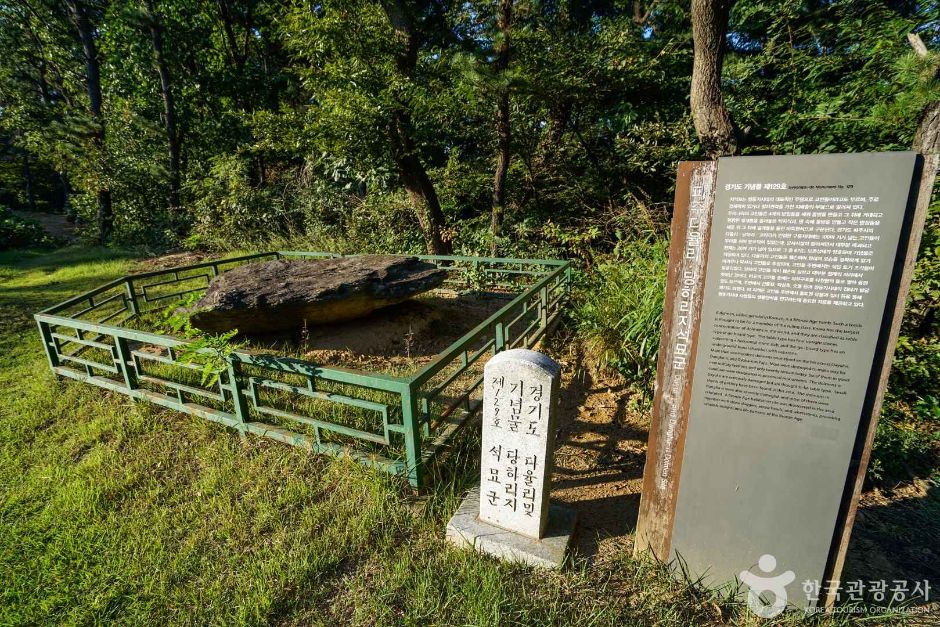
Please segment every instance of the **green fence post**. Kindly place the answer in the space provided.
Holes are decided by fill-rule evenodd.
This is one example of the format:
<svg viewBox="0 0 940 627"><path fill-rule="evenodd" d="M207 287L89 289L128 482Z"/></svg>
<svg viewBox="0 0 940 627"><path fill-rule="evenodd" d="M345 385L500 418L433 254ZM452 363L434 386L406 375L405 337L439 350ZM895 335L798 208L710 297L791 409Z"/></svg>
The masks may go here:
<svg viewBox="0 0 940 627"><path fill-rule="evenodd" d="M411 485L416 488L421 486L424 472L421 461L421 445L419 411L416 387L410 384L401 394L403 423L405 430L406 465L407 477Z"/></svg>
<svg viewBox="0 0 940 627"><path fill-rule="evenodd" d="M429 401L427 397L421 397L419 407L420 411L419 415L428 418L422 421L422 433L424 437L430 437L430 421L429 419L431 410Z"/></svg>
<svg viewBox="0 0 940 627"><path fill-rule="evenodd" d="M140 313L137 299L137 295L134 288L132 279L128 278L125 283L125 287L130 308L132 314L136 315Z"/></svg>
<svg viewBox="0 0 940 627"><path fill-rule="evenodd" d="M548 287L546 285L540 289L540 328L543 330L547 328L549 314L548 310L549 302Z"/></svg>
<svg viewBox="0 0 940 627"><path fill-rule="evenodd" d="M114 336L116 350L121 372L123 375L126 385L129 390L137 389L139 386L137 378L137 374L129 347L126 338L118 336Z"/></svg>
<svg viewBox="0 0 940 627"><path fill-rule="evenodd" d="M59 364L59 362L55 346L55 341L51 334L50 328L48 324L42 321L37 320L47 357L51 368L55 369Z"/></svg>
<svg viewBox="0 0 940 627"><path fill-rule="evenodd" d="M498 322L495 326L494 349L494 355L502 351L505 347L505 334L504 323Z"/></svg>
<svg viewBox="0 0 940 627"><path fill-rule="evenodd" d="M246 438L246 430L243 424L249 419L249 411L245 397L239 386L238 379L238 374L240 369L234 357L229 356L227 359L227 367L228 387L229 391L232 396L235 414L239 424L236 426L242 439Z"/></svg>

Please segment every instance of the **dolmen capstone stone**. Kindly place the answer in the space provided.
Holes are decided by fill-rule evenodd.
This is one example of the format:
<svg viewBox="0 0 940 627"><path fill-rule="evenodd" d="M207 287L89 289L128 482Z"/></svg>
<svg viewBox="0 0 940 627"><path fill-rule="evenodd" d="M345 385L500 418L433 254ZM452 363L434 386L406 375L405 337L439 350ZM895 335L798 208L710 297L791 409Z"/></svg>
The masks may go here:
<svg viewBox="0 0 940 627"><path fill-rule="evenodd" d="M402 302L416 295L440 286L447 276L447 271L415 257L387 255L364 255L360 256L306 260L277 260L243 265L221 274L211 281L206 292L189 310L191 323L203 331L218 333L238 329L240 333L269 333L299 328L305 324L312 325L348 320L363 316L377 309Z"/></svg>

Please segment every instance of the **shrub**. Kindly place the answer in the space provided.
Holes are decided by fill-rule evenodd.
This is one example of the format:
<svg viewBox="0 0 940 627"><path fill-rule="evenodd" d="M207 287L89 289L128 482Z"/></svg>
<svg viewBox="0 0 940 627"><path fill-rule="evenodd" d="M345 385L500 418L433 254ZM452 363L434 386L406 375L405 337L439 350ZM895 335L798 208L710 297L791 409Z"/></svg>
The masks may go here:
<svg viewBox="0 0 940 627"><path fill-rule="evenodd" d="M60 244L57 240L49 235L45 231L37 222L21 218L12 213L8 208L0 206L0 250L5 250L19 248L50 248Z"/></svg>
<svg viewBox="0 0 940 627"><path fill-rule="evenodd" d="M403 252L425 252L411 207L403 191L390 192L380 187L365 194L337 174L338 181L324 173L322 163L281 169L262 186L253 180L250 161L238 155L213 158L208 174L189 183L188 190L195 199L192 205L194 220L193 229L184 242L189 248L206 247L220 250L278 248L284 249L327 250L346 253Z"/></svg>
<svg viewBox="0 0 940 627"><path fill-rule="evenodd" d="M582 277L574 302L572 314L581 335L597 353L601 363L615 368L630 380L651 390L655 374L665 289L665 281L668 258L668 242L662 240L644 241L640 240L621 245L616 256L596 266L592 272Z"/></svg>
<svg viewBox="0 0 940 627"><path fill-rule="evenodd" d="M878 486L905 480L918 476L928 476L940 482L940 473L937 469L937 456L940 443L940 405L935 397L928 397L913 405L889 396L884 404L873 447L871 463L868 472L868 480Z"/></svg>
<svg viewBox="0 0 940 627"><path fill-rule="evenodd" d="M275 186L262 187L252 183L249 171L249 161L237 155L223 155L212 159L207 176L190 182L189 191L195 199L192 207L194 219L193 233L200 238L200 242L218 248L250 246L257 239L283 232L285 220L284 198L278 196Z"/></svg>
<svg viewBox="0 0 940 627"><path fill-rule="evenodd" d="M933 474L933 478L940 481L937 468L940 457L940 332L940 202L935 201L930 208L921 245L894 359L887 393L873 448L869 476L872 482L882 484Z"/></svg>

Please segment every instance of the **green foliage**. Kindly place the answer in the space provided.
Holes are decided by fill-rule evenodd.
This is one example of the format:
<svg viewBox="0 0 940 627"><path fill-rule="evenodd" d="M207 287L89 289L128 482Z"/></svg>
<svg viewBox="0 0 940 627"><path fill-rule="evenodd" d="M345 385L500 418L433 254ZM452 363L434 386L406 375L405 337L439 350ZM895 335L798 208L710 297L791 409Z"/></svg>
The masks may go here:
<svg viewBox="0 0 940 627"><path fill-rule="evenodd" d="M910 292L892 366L887 396L874 443L869 478L876 483L884 484L914 476L934 475L939 480L937 468L940 463L940 226L940 225L940 198L930 206Z"/></svg>
<svg viewBox="0 0 940 627"><path fill-rule="evenodd" d="M31 220L26 220L15 215L6 207L0 206L0 250L4 250L20 248L51 248L60 244L57 240L47 234L41 225Z"/></svg>
<svg viewBox="0 0 940 627"><path fill-rule="evenodd" d="M423 252L411 207L402 193L369 194L364 197L339 193L329 184L308 184L308 176L301 172L287 173L280 179L262 188L251 184L248 160L235 156L222 156L213 160L208 176L192 184L190 189L199 200L194 205L195 220L187 241L191 247L206 246L220 250L260 248L327 250L343 253ZM342 164L332 162L336 180L343 179ZM310 167L324 167L325 158Z"/></svg>
<svg viewBox="0 0 940 627"><path fill-rule="evenodd" d="M315 2L158 0L151 15L137 0L86 1L101 62L105 146L96 148L86 89L84 54L67 11L58 3L29 1L0 6L0 81L0 137L17 155L28 154L44 175L39 204L61 207L65 197L47 183L53 173L72 185L72 205L94 237L97 189L113 191L116 241L165 248L181 244L227 249L261 245L271 241L326 242L346 250L420 250L414 198L407 196L389 138L400 122L410 137L406 152L422 163L444 211L446 237L464 252L487 252L496 142L494 115L498 93L510 93L511 159L507 180L505 220L497 246L501 254L534 255L547 251L586 259L610 253L621 239L665 236L676 161L699 154L687 107L691 62L691 35L686 2L640 3L516 3L510 32L511 62L504 73L493 70L493 50L500 39L493 2L405 2L413 28L414 71L399 64L405 41L395 31L382 3L369 0ZM820 152L908 148L923 104L938 97L940 82L932 80L940 55L922 59L912 53L904 35L916 29L936 48L935 3L846 0L823 3L750 0L734 3L725 66L725 97L747 153ZM181 148L182 208L168 207L169 165L165 107L149 29L159 23ZM0 199L21 198L23 186L10 165L0 171Z"/></svg>
<svg viewBox="0 0 940 627"><path fill-rule="evenodd" d="M899 337L892 369L891 387L899 396L913 402L924 396L940 396L940 346L935 335L918 338L903 335Z"/></svg>
<svg viewBox="0 0 940 627"><path fill-rule="evenodd" d="M632 242L621 247L617 256L605 261L584 275L574 302L572 314L579 332L599 353L600 361L616 368L625 376L648 390L652 389L658 351L668 256L668 244L661 240Z"/></svg>
<svg viewBox="0 0 940 627"><path fill-rule="evenodd" d="M187 298L166 308L163 313L162 332L187 340L187 344L178 349L177 357L180 362L202 365L201 384L210 386L217 383L221 374L227 370L229 360L234 352L244 347L246 343L233 341L238 334L237 328L221 334L207 333L193 327L191 323L191 317L194 312L193 307L199 298L199 294L192 294Z"/></svg>
<svg viewBox="0 0 940 627"><path fill-rule="evenodd" d="M919 112L927 102L940 98L940 81L928 80L940 58L924 61L916 57L905 36L936 23L936 3L903 4L884 1L839 0L832 2L736 2L731 19L730 53L726 61L727 97L732 116L743 133L745 152L803 153L909 149ZM923 33L930 40L929 29Z"/></svg>
<svg viewBox="0 0 940 627"><path fill-rule="evenodd" d="M248 172L250 165L246 159L237 155L219 155L211 160L206 176L191 183L191 190L196 200L193 205L194 217L193 231L208 239L210 243L221 243L225 240L235 247L243 245L246 234L276 234L284 224L283 215L284 203L273 188L260 188L253 185Z"/></svg>
<svg viewBox="0 0 940 627"><path fill-rule="evenodd" d="M876 434L867 479L877 485L890 485L917 476L931 478L940 482L940 471L938 467L940 443L940 405L935 397L924 398L914 407L892 398L886 400Z"/></svg>

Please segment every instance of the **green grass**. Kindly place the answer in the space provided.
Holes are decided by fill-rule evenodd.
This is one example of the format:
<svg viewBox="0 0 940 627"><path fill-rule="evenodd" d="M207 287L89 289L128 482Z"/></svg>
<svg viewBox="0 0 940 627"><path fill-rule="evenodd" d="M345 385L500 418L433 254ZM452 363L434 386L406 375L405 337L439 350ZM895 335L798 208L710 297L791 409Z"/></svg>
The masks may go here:
<svg viewBox="0 0 940 627"><path fill-rule="evenodd" d="M598 265L593 272L584 276L579 285L580 298L576 298L571 314L579 333L601 364L615 368L631 381L651 389L655 372L664 299L666 273L668 258L668 242L660 240L652 242L639 240L623 247L616 256Z"/></svg>
<svg viewBox="0 0 940 627"><path fill-rule="evenodd" d="M346 461L312 456L298 449L250 437L244 444L233 431L196 418L141 403L82 384L55 380L48 370L31 312L128 272L129 256L108 251L68 249L48 254L0 253L0 624L83 624L109 622L128 624L436 624L683 625L748 621L740 605L712 592L673 582L662 568L621 556L589 567L582 559L561 574L530 570L452 548L443 541L443 525L474 476L475 434L466 432L428 493L416 495L401 481ZM799 616L788 616L780 622L799 622Z"/></svg>

